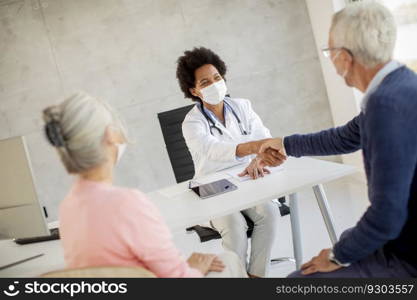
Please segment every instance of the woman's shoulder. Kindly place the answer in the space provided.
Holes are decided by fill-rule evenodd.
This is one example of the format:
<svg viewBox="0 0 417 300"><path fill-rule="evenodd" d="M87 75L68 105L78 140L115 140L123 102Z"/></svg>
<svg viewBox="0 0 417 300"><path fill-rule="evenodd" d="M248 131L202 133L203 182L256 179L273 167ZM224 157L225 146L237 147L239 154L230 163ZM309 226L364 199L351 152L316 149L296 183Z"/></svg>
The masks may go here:
<svg viewBox="0 0 417 300"><path fill-rule="evenodd" d="M122 187L114 187L113 192L113 196L112 198L116 200L118 204L119 210L121 210L121 213L133 214L148 215L159 215L159 211L155 204L151 201L147 195L138 189Z"/></svg>
<svg viewBox="0 0 417 300"><path fill-rule="evenodd" d="M236 107L242 107L247 108L245 107L251 106L251 101L249 99L243 98L232 98L230 97L225 99L226 101L227 102Z"/></svg>
<svg viewBox="0 0 417 300"><path fill-rule="evenodd" d="M201 114L199 108L198 109L198 104L195 104L186 115L184 121L184 122L187 121L194 120L196 116L199 116Z"/></svg>
<svg viewBox="0 0 417 300"><path fill-rule="evenodd" d="M189 129L189 131L193 131L198 128L204 128L206 122L205 118L202 114L197 104L186 114L186 115L182 123L182 127L183 131Z"/></svg>
<svg viewBox="0 0 417 300"><path fill-rule="evenodd" d="M141 191L139 189L124 187L117 186L113 186L111 192L114 196L123 201L130 202L146 202L144 203L150 202L146 195Z"/></svg>
<svg viewBox="0 0 417 300"><path fill-rule="evenodd" d="M119 207L121 215L122 215L128 218L133 218L135 219L140 218L143 222L147 221L152 222L161 222L162 218L161 214L157 206L141 191L137 189L128 188L124 188L124 192L127 197L121 202Z"/></svg>
<svg viewBox="0 0 417 300"><path fill-rule="evenodd" d="M76 212L81 204L84 203L83 207L94 210L99 207L102 212L112 212L116 214L121 211L129 211L136 210L136 208L153 206L151 202L140 190L106 184L99 184L90 182L88 183L83 183L83 187L79 185L74 187L60 204L60 214L64 215L70 212Z"/></svg>

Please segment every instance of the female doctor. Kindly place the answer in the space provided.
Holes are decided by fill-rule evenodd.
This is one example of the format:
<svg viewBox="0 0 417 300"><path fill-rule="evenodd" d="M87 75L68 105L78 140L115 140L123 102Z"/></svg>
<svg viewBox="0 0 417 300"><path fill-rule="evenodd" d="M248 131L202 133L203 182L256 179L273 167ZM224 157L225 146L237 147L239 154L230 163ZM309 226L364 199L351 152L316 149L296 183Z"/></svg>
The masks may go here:
<svg viewBox="0 0 417 300"><path fill-rule="evenodd" d="M183 134L194 163L196 178L211 173L239 164L248 163L248 167L239 176L248 175L255 179L269 172L264 166L261 160L256 157L262 140L271 137L269 130L264 126L260 118L253 110L249 100L227 97L227 88L224 79L226 72L226 65L217 54L206 48L200 47L186 52L178 59L177 76L181 88L186 98L190 98L197 103L186 116L182 126ZM265 277L269 270L271 249L275 240L278 214L276 204L268 202L224 217L211 220L211 226L222 235L223 248L236 252L247 269L249 276L256 277ZM244 214L254 222L254 228L251 241L251 252L248 264L247 259L248 240L247 235L247 225Z"/></svg>

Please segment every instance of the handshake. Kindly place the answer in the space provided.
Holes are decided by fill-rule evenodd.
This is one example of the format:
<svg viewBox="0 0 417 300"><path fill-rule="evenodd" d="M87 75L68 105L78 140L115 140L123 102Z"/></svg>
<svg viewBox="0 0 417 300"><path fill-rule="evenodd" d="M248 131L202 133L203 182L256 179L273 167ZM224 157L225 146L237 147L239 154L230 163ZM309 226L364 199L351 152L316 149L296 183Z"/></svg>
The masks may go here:
<svg viewBox="0 0 417 300"><path fill-rule="evenodd" d="M271 172L265 167L275 167L281 165L287 158L282 138L270 138L266 139L252 142L251 143L253 147L252 153L257 154L257 155L243 172L238 175L243 176L249 175L252 179L256 179L260 177L264 177L264 174L268 174Z"/></svg>
<svg viewBox="0 0 417 300"><path fill-rule="evenodd" d="M283 138L269 138L271 139L266 139L255 142L258 143L258 159L265 166L275 167L281 165L285 161L287 157L283 143Z"/></svg>

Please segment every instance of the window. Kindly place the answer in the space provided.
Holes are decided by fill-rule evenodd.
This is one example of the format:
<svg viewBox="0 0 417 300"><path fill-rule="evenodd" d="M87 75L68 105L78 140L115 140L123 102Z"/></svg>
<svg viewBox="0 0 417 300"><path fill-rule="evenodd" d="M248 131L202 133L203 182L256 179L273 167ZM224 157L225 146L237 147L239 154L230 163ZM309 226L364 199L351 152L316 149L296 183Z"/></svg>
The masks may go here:
<svg viewBox="0 0 417 300"><path fill-rule="evenodd" d="M397 38L397 42L394 54L395 59L407 65L412 69L417 72L417 0L380 0L378 1L390 9L394 16L398 27ZM350 0L347 2L353 2L359 0Z"/></svg>
<svg viewBox="0 0 417 300"><path fill-rule="evenodd" d="M417 71L417 0L382 0L381 2L393 12L398 28L396 50L395 48L394 58L406 64L415 71Z"/></svg>

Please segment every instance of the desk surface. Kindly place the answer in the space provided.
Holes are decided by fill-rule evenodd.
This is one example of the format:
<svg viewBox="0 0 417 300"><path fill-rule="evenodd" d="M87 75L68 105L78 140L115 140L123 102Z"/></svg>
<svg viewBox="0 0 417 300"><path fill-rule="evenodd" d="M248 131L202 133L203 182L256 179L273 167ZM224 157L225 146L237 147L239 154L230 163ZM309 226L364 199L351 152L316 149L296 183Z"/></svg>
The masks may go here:
<svg viewBox="0 0 417 300"><path fill-rule="evenodd" d="M159 208L168 225L172 231L179 231L193 225L206 222L212 218L222 216L237 211L254 206L267 200L273 199L296 192L298 190L333 180L356 172L356 168L336 163L308 158L289 158L284 165L284 170L268 175L263 178L241 182L234 179L230 179L230 175L226 175L226 171L208 176L198 180L202 183L222 178L227 178L239 187L236 191L203 200L188 189L188 182L171 186L148 194L148 196ZM55 270L64 268L64 262L63 253L60 241L53 241L24 245L18 245L10 240L0 241L0 265L6 264L6 262L15 261L42 253L46 255L0 271L0 277L29 277Z"/></svg>
<svg viewBox="0 0 417 300"><path fill-rule="evenodd" d="M54 270L64 269L65 265L62 246L59 240L23 245L18 245L11 240L2 240L0 243L0 265L4 265L4 264L34 256L40 254L45 254L42 256L17 265L0 271L0 277L36 277L44 273Z"/></svg>
<svg viewBox="0 0 417 300"><path fill-rule="evenodd" d="M257 205L267 200L275 199L295 192L301 189L310 187L355 173L358 170L354 167L337 163L314 159L305 157L306 158L289 158L286 162L282 171L276 172L259 179L240 182L234 178L230 178L230 170L217 173L198 180L202 183L220 179L227 178L232 182L238 186L237 190L211 198L205 199L201 199L192 191L188 189L188 182L178 184L148 194L148 197L157 205L171 230L176 231L183 230L188 227L206 222L214 218L219 217Z"/></svg>

